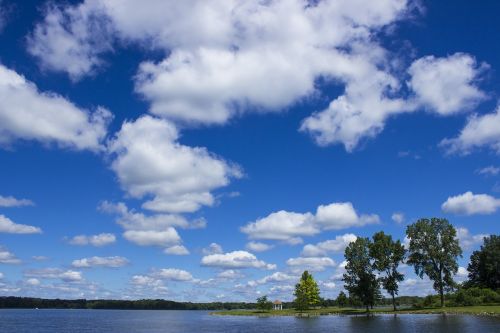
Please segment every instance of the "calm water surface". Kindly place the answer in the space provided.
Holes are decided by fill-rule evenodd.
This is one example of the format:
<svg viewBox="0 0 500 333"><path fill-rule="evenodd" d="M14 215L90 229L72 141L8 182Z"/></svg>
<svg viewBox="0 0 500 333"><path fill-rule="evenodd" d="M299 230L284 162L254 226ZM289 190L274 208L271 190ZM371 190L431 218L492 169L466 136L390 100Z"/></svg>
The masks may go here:
<svg viewBox="0 0 500 333"><path fill-rule="evenodd" d="M245 332L272 332L276 333L313 332L360 332L364 333L379 332L470 332L479 333L500 332L500 318L462 315L383 315L367 317L363 316L324 316L313 318L277 317L265 318L221 316L213 316L203 311L142 311L112 310L0 310L0 333L48 332L52 333L69 332L87 332L120 333L124 332L151 333L162 332L166 333L181 332L192 333Z"/></svg>

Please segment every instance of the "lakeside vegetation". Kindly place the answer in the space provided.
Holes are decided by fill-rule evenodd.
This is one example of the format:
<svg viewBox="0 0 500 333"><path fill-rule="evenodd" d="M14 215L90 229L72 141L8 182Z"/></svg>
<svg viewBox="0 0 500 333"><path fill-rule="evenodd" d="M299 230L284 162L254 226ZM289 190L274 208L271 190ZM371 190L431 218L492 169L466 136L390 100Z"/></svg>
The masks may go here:
<svg viewBox="0 0 500 333"><path fill-rule="evenodd" d="M292 308L281 310L272 310L268 311L256 310L233 310L213 312L211 313L215 315L228 316L299 316L306 317L313 316L336 315L367 315L365 309L357 308L326 307L324 308L310 309L306 311L302 311ZM420 309L410 308L405 308L394 311L391 307L381 308L375 308L369 313L374 314L458 314L479 315L500 316L500 305L483 305L481 306L446 307L444 308L440 307Z"/></svg>
<svg viewBox="0 0 500 333"><path fill-rule="evenodd" d="M382 231L375 233L372 238L358 238L346 247L344 255L346 260L345 273L342 278L347 295L341 290L336 300L324 300L320 297L317 283L308 271L304 272L295 287L295 299L291 306L285 306L283 310L271 310L271 304L264 295L258 299L256 311L229 311L215 314L242 315L296 315L301 316L337 314L386 313L451 313L500 315L500 236L492 235L483 239L484 243L479 250L473 252L468 267L468 280L460 284L453 280L458 271L458 259L462 254L456 230L446 219L436 218L427 219L423 218L408 226L406 232L409 243L406 249L400 240L394 240ZM430 295L424 298L415 298L410 302L401 303L398 299L399 285L404 279L404 275L398 271L399 265L404 263L413 266L417 276L421 278L428 277L439 295ZM390 295L390 299L382 298L381 287ZM379 306L388 304L392 304L392 309ZM398 310L398 304L406 304Z"/></svg>

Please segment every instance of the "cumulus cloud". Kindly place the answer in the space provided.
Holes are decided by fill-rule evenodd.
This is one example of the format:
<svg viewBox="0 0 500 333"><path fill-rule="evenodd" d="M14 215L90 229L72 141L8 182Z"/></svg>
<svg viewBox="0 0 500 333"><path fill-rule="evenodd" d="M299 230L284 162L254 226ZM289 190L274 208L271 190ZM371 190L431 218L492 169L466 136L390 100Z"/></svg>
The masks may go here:
<svg viewBox="0 0 500 333"><path fill-rule="evenodd" d="M457 137L449 139L445 139L441 141L440 146L446 150L449 154L460 154L464 155L469 154L474 150L482 148L490 148L500 155L500 105L494 112L482 115L475 114L469 117L465 126Z"/></svg>
<svg viewBox="0 0 500 333"><path fill-rule="evenodd" d="M72 245L90 245L94 246L99 247L105 246L116 242L116 235L109 233L102 233L95 235L79 235L75 236L68 240L68 243Z"/></svg>
<svg viewBox="0 0 500 333"><path fill-rule="evenodd" d="M399 224L403 223L405 221L405 217L404 213L398 212L394 212L391 217L391 219L395 222Z"/></svg>
<svg viewBox="0 0 500 333"><path fill-rule="evenodd" d="M185 246L181 245L173 245L175 246L167 247L164 251L165 254L174 255L189 255L190 253L188 249Z"/></svg>
<svg viewBox="0 0 500 333"><path fill-rule="evenodd" d="M123 237L128 240L138 245L143 246L151 246L170 247L176 245L182 241L176 230L171 227L169 227L162 231L148 230L128 230L123 233Z"/></svg>
<svg viewBox="0 0 500 333"><path fill-rule="evenodd" d="M51 92L40 92L36 86L14 71L0 64L0 145L6 146L12 144L17 140L36 141L46 144L54 144L58 146L81 150L86 149L95 151L103 149L101 144L107 133L107 126L112 117L111 113L100 106L92 113L87 110L79 108L63 97Z"/></svg>
<svg viewBox="0 0 500 333"><path fill-rule="evenodd" d="M293 244L303 242L299 236L311 236L319 233L319 229L313 222L314 216L308 212L304 214L284 211L283 210L271 214L254 222L252 222L241 228L242 232L247 234L252 239L280 240Z"/></svg>
<svg viewBox="0 0 500 333"><path fill-rule="evenodd" d="M166 268L168 269L161 269L158 271L154 273L154 276L160 279L162 279L174 281L190 281L194 280L192 274L184 270L171 268Z"/></svg>
<svg viewBox="0 0 500 333"><path fill-rule="evenodd" d="M314 245L310 244L305 245L300 256L305 257L320 257L325 256L330 253L343 253L346 247L352 242L356 241L357 237L353 234L346 234L337 236L332 240L328 240L318 243Z"/></svg>
<svg viewBox="0 0 500 333"><path fill-rule="evenodd" d="M482 244L484 238L490 236L487 234L482 234L472 235L467 228L461 227L457 227L456 229L457 233L457 237L459 241L461 247L465 250L470 250Z"/></svg>
<svg viewBox="0 0 500 333"><path fill-rule="evenodd" d="M250 239L262 239L283 241L292 244L302 243L302 236L311 236L317 234L322 230L335 230L363 226L369 224L379 223L380 220L377 214L358 214L350 202L342 202L325 205L320 205L317 209L315 215L309 212L305 213L299 213L283 211L276 212L248 224L240 229L244 233L248 235Z"/></svg>
<svg viewBox="0 0 500 333"><path fill-rule="evenodd" d="M375 224L380 222L379 216L375 214L368 215L364 214L358 215L351 202L345 202L341 203L334 203L327 205L320 205L317 209L315 217L315 221L323 228L327 230L335 229L335 230L353 227L357 227L369 224Z"/></svg>
<svg viewBox="0 0 500 333"><path fill-rule="evenodd" d="M7 264L17 264L21 263L21 260L17 258L14 254L10 252L6 249L1 246L0 247L0 263Z"/></svg>
<svg viewBox="0 0 500 333"><path fill-rule="evenodd" d="M246 112L279 112L306 97L316 95L315 83L319 77L345 85L345 93L332 102L329 109L315 115L304 122L302 129L311 133L319 144L342 142L349 151L354 148L362 137L372 137L382 130L387 116L411 110L403 99L392 97L401 85L392 73L390 56L378 43L374 36L386 27L406 17L414 6L408 0L387 0L374 2L366 0L329 0L305 3L300 0L284 0L264 2L234 0L222 2L210 2L198 0L153 2L140 5L133 1L105 1L87 0L78 5L48 6L43 21L37 24L28 41L30 52L35 55L45 68L66 72L75 79L94 72L102 63L102 55L111 50L116 43L129 45L134 44L165 51L165 58L158 62L147 61L142 63L136 77L136 90L151 103L150 113L185 123L223 123L236 115Z"/></svg>
<svg viewBox="0 0 500 333"><path fill-rule="evenodd" d="M41 269L33 269L25 271L24 274L27 277L50 279L59 279L65 282L79 282L83 280L82 273L78 271L70 270L63 270L59 268L43 268Z"/></svg>
<svg viewBox="0 0 500 333"><path fill-rule="evenodd" d="M429 109L443 115L447 115L470 109L475 106L487 96L477 87L477 81L480 75L487 66L486 64L478 65L473 57L467 54L461 53L457 53L440 59L433 56L426 56L415 61L408 70L411 77L409 84L410 88L414 91L418 102Z"/></svg>
<svg viewBox="0 0 500 333"><path fill-rule="evenodd" d="M42 233L42 230L38 227L31 226L27 225L19 224L14 223L13 221L3 215L0 215L0 233L23 234L37 234Z"/></svg>
<svg viewBox="0 0 500 333"><path fill-rule="evenodd" d="M253 242L248 242L246 245L246 249L253 252L262 252L267 251L273 248L273 245L268 244L260 242L256 242L252 241Z"/></svg>
<svg viewBox="0 0 500 333"><path fill-rule="evenodd" d="M18 199L12 196L6 196L8 197L2 196L0 194L0 207L17 207L30 206L34 206L34 204L31 200L25 199Z"/></svg>
<svg viewBox="0 0 500 333"><path fill-rule="evenodd" d="M211 243L209 246L201 250L204 255L217 254L222 254L223 252L222 246L216 243Z"/></svg>
<svg viewBox="0 0 500 333"><path fill-rule="evenodd" d="M291 267L300 270L307 269L311 271L322 271L326 269L324 268L331 267L335 267L336 264L335 261L328 257L299 257L295 258L291 258L286 261L286 264Z"/></svg>
<svg viewBox="0 0 500 333"><path fill-rule="evenodd" d="M80 259L72 261L72 266L78 268L104 267L116 268L124 266L129 264L129 260L126 258L118 256L103 257L93 256L94 257Z"/></svg>
<svg viewBox="0 0 500 333"><path fill-rule="evenodd" d="M169 121L153 118L145 115L133 122L125 122L120 130L108 145L108 150L114 157L111 167L116 173L123 189L134 198L153 197L143 204L143 208L157 212L179 213L196 211L202 206L211 206L215 202L211 191L229 184L230 179L241 176L240 169L208 152L205 148L184 146L177 142L179 135L176 128ZM138 164L138 160L143 162Z"/></svg>
<svg viewBox="0 0 500 333"><path fill-rule="evenodd" d="M228 280L234 279L238 279L243 277L243 273L242 275L241 272L238 271L233 269L228 269L230 270L225 270L217 274L217 277L223 279L230 279Z"/></svg>
<svg viewBox="0 0 500 333"><path fill-rule="evenodd" d="M258 260L256 256L246 251L234 251L229 253L219 254L215 254L207 255L202 258L201 263L203 266L223 268L253 268L266 269L271 270L276 269L276 265L267 263L261 260Z"/></svg>
<svg viewBox="0 0 500 333"><path fill-rule="evenodd" d="M37 286L40 285L41 282L38 279L34 278L30 278L25 281L27 285L33 286Z"/></svg>
<svg viewBox="0 0 500 333"><path fill-rule="evenodd" d="M104 212L118 214L117 223L122 226L125 230L122 237L136 244L143 246L156 246L165 247L165 253L170 254L188 254L187 249L181 245L181 239L177 231L174 227L189 228L195 228L202 227L198 222L190 223L182 216L175 214L163 214L147 215L128 209L124 203L119 203L115 204L105 201L100 204L99 209Z"/></svg>
<svg viewBox="0 0 500 333"><path fill-rule="evenodd" d="M463 215L488 214L494 213L500 206L500 200L486 194L475 194L470 191L465 192L465 193L455 196L450 197L443 203L441 207L444 212Z"/></svg>

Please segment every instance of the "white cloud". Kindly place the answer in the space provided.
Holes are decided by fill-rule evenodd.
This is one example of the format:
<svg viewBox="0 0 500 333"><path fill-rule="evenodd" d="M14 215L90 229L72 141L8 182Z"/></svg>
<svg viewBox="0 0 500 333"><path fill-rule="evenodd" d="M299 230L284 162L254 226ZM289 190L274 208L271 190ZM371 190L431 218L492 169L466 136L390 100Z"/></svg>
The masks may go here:
<svg viewBox="0 0 500 333"><path fill-rule="evenodd" d="M0 233L23 234L37 234L42 233L41 229L37 227L27 225L19 224L14 223L13 221L3 215L0 215Z"/></svg>
<svg viewBox="0 0 500 333"><path fill-rule="evenodd" d="M225 270L221 272L217 275L218 278L225 279L238 279L243 277L243 276L240 272L232 269L228 269L230 270Z"/></svg>
<svg viewBox="0 0 500 333"><path fill-rule="evenodd" d="M113 140L108 144L109 152L115 157L111 167L117 173L121 186L130 195L135 198L153 197L143 204L143 208L159 212L179 213L196 211L202 206L211 206L215 202L211 191L229 184L230 178L242 176L239 168L232 165L208 152L205 148L184 146L177 142L179 135L175 127L167 121L153 118L149 116L144 116L133 122L125 122ZM142 163L138 164L139 159Z"/></svg>
<svg viewBox="0 0 500 333"><path fill-rule="evenodd" d="M466 215L483 214L491 214L495 212L500 206L500 200L486 194L475 194L470 191L465 192L465 193L455 196L450 197L443 203L441 207L443 211L449 213Z"/></svg>
<svg viewBox="0 0 500 333"><path fill-rule="evenodd" d="M27 277L41 278L50 279L60 279L65 282L79 282L83 280L82 273L78 271L70 270L64 270L57 268L45 268L41 269L32 269L23 273Z"/></svg>
<svg viewBox="0 0 500 333"><path fill-rule="evenodd" d="M248 242L246 245L246 249L253 252L262 252L267 251L273 248L273 245L268 244L260 242L256 242L252 241L253 242Z"/></svg>
<svg viewBox="0 0 500 333"><path fill-rule="evenodd" d="M162 279L174 281L190 281L194 280L192 274L184 270L178 269L169 268L167 269L162 269L155 273L154 274L157 278Z"/></svg>
<svg viewBox="0 0 500 333"><path fill-rule="evenodd" d="M297 243L302 241L300 236L311 236L319 233L319 229L313 223L314 216L308 212L304 214L284 211L283 210L271 214L254 222L248 224L240 229L242 232L247 234L252 239L278 240L293 243Z"/></svg>
<svg viewBox="0 0 500 333"><path fill-rule="evenodd" d="M442 115L447 115L470 109L477 105L477 103L485 99L485 95L476 85L479 76L487 66L486 64L478 65L473 57L467 54L461 53L457 53L444 58L437 58L433 56L426 56L415 61L409 68L409 73L411 76L409 83L410 88L415 92L417 100L425 107Z"/></svg>
<svg viewBox="0 0 500 333"><path fill-rule="evenodd" d="M99 57L99 53L111 50L111 44L107 41L108 27L105 20L99 18L99 14L93 6L83 6L62 8L54 4L46 5L44 23L37 24L32 34L28 36L28 51L40 60L43 69L67 72L72 79L76 80L87 74L93 73L103 62Z"/></svg>
<svg viewBox="0 0 500 333"><path fill-rule="evenodd" d="M98 247L105 246L116 242L116 238L114 234L108 233L101 233L101 234L86 236L88 235L78 235L68 240L68 243L72 245L90 245Z"/></svg>
<svg viewBox="0 0 500 333"><path fill-rule="evenodd" d="M483 240L484 238L490 236L487 234L480 234L474 235L470 234L469 230L463 227L457 227L456 229L457 233L457 237L459 241L461 247L465 250L470 250L482 244L483 244Z"/></svg>
<svg viewBox="0 0 500 333"><path fill-rule="evenodd" d="M328 257L299 257L295 258L291 258L286 261L286 264L294 268L307 269L311 271L322 271L326 269L324 268L331 267L335 267L335 261Z"/></svg>
<svg viewBox="0 0 500 333"><path fill-rule="evenodd" d="M342 203L334 203L327 205L321 205L317 208L315 221L323 228L327 230L336 229L334 230L363 226L369 224L375 224L380 222L378 215L374 214L367 215L365 214L359 215L355 210L351 202L344 202Z"/></svg>
<svg viewBox="0 0 500 333"><path fill-rule="evenodd" d="M476 173L480 175L491 176L495 176L499 174L500 174L500 168L498 167L492 166L489 166L476 170Z"/></svg>
<svg viewBox="0 0 500 333"><path fill-rule="evenodd" d="M138 245L143 246L151 246L170 247L176 245L182 241L176 230L171 227L169 227L162 231L148 230L128 230L124 232L123 237L128 240Z"/></svg>
<svg viewBox="0 0 500 333"><path fill-rule="evenodd" d="M40 285L40 281L38 279L34 278L30 278L26 280L26 284L30 285L31 286L36 286Z"/></svg>
<svg viewBox="0 0 500 333"><path fill-rule="evenodd" d="M258 260L256 256L248 252L244 251L234 251L229 253L221 254L213 254L202 257L201 264L204 266L224 268L252 268L267 269L271 270L276 269L276 265L266 263L262 260Z"/></svg>
<svg viewBox="0 0 500 333"><path fill-rule="evenodd" d="M223 2L191 1L158 1L140 5L133 1L105 1L87 0L80 4L48 8L44 21L38 24L29 40L30 50L47 68L66 71L75 79L91 72L102 63L101 55L110 50L117 41L127 45L134 43L146 47L168 51L162 62L143 62L136 77L136 90L151 103L150 113L185 123L224 123L233 116L246 112L280 112L305 97L316 95L315 82L319 77L345 85L345 94L332 102L331 108L308 119L301 128L312 133L320 144L342 142L351 151L362 137L372 137L382 130L386 118L393 114L409 111L405 101L391 96L399 89L399 81L391 73L391 55L378 45L375 36L386 27L404 18L415 5L407 0L370 1L366 0L330 0L305 3L300 0L282 0L265 2L232 0Z"/></svg>
<svg viewBox="0 0 500 333"><path fill-rule="evenodd" d="M211 243L207 248L202 249L202 253L205 255L216 254L221 254L223 253L223 249L222 248L219 244L215 243Z"/></svg>
<svg viewBox="0 0 500 333"><path fill-rule="evenodd" d="M0 280L4 278L4 275L1 271L0 274Z"/></svg>
<svg viewBox="0 0 500 333"><path fill-rule="evenodd" d="M471 153L474 149L478 149L486 147L496 151L497 154L500 154L500 106L498 106L495 112L482 115L475 114L469 117L465 126L457 137L449 139L445 139L441 141L440 146L447 150L448 153L452 154L456 153L465 155Z"/></svg>
<svg viewBox="0 0 500 333"><path fill-rule="evenodd" d="M48 144L54 144L79 150L87 149L96 151L102 149L101 143L107 132L107 126L112 117L111 112L99 106L93 114L86 110L79 108L66 99L54 93L38 91L36 86L14 71L0 65L0 145L9 145L18 140L33 140Z"/></svg>
<svg viewBox="0 0 500 333"><path fill-rule="evenodd" d="M256 283L260 284L275 283L280 283L286 281L294 280L299 278L296 276L281 272L276 272L272 274L264 277L256 281Z"/></svg>
<svg viewBox="0 0 500 333"><path fill-rule="evenodd" d="M126 258L118 256L104 257L93 256L89 258L84 258L77 260L72 261L72 267L82 268L101 267L107 267L116 268L124 266L129 264L129 260Z"/></svg>
<svg viewBox="0 0 500 333"><path fill-rule="evenodd" d="M134 275L132 278L131 283L135 285L146 286L155 286L155 287L164 285L163 284L163 282L159 279L154 278L149 276L141 275Z"/></svg>
<svg viewBox="0 0 500 333"><path fill-rule="evenodd" d="M49 258L45 256L33 256L32 258L37 261L42 261L49 260Z"/></svg>
<svg viewBox="0 0 500 333"><path fill-rule="evenodd" d="M399 224L403 223L405 220L405 215L403 213L399 212L394 212L391 217L391 219L395 222Z"/></svg>
<svg viewBox="0 0 500 333"><path fill-rule="evenodd" d="M189 255L190 253L188 249L185 246L181 245L175 245L165 249L164 252L165 254L174 255Z"/></svg>
<svg viewBox="0 0 500 333"><path fill-rule="evenodd" d="M305 245L300 256L305 257L320 257L325 256L330 253L343 253L346 247L352 242L356 241L357 237L353 234L346 234L337 236L332 240L328 240L321 242L317 243L316 245L310 244Z"/></svg>
<svg viewBox="0 0 500 333"><path fill-rule="evenodd" d="M1 246L0 247L0 263L7 264L17 264L21 263L21 260L17 258L14 254L10 252L6 249Z"/></svg>
<svg viewBox="0 0 500 333"><path fill-rule="evenodd" d="M250 239L255 239L276 240L286 242L290 244L297 244L302 242L302 236L312 236L318 233L322 230L343 229L362 226L369 224L379 223L380 220L377 214L358 214L350 202L344 202L342 203L334 203L327 205L320 205L317 209L315 215L309 212L305 213L299 213L283 211L276 212L243 226L240 230L248 235Z"/></svg>
<svg viewBox="0 0 500 333"><path fill-rule="evenodd" d="M34 206L34 204L31 200L25 199L18 199L14 197L10 196L5 197L0 195L0 207L17 207L30 206Z"/></svg>
<svg viewBox="0 0 500 333"><path fill-rule="evenodd" d="M137 212L134 210L129 210L125 204L121 202L115 204L104 200L99 206L99 210L109 213L113 213L118 215L117 223L127 230L162 230L168 227L193 228L204 227L203 225L199 225L195 222L190 223L183 216L175 214L161 214L147 215Z"/></svg>

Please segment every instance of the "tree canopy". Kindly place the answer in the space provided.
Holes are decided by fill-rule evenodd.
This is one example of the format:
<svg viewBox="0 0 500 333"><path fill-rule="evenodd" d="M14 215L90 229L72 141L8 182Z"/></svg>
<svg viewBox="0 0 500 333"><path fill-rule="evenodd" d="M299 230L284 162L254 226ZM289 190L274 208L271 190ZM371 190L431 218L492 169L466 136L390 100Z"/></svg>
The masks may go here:
<svg viewBox="0 0 500 333"><path fill-rule="evenodd" d="M311 274L307 270L303 272L300 281L296 285L294 294L296 298L294 302L295 306L298 310L306 310L312 306L316 306L320 301L320 295L319 288L316 282Z"/></svg>
<svg viewBox="0 0 500 333"><path fill-rule="evenodd" d="M470 259L470 262L467 268L469 272L467 285L479 287L487 287L495 290L500 287L500 236L496 235L492 235L484 238L484 243L479 250L473 252Z"/></svg>
<svg viewBox="0 0 500 333"><path fill-rule="evenodd" d="M397 270L400 263L403 262L405 255L405 251L404 247L399 240L393 242L392 235L387 235L382 231L381 231L373 235L373 241L369 246L369 253L371 258L373 258L373 267L383 274L379 279L384 288L392 297L394 310L396 310L395 295L398 295L398 283L404 280L404 276Z"/></svg>
<svg viewBox="0 0 500 333"><path fill-rule="evenodd" d="M433 283L434 289L439 292L441 300L441 306L444 307L444 292L453 290L455 283L452 276L458 271L457 257L463 255L456 235L456 230L446 219L438 218L434 218L428 219L424 218L407 227L406 234L410 240L409 247L409 254L407 263L414 266L416 274L422 278L425 273Z"/></svg>
<svg viewBox="0 0 500 333"><path fill-rule="evenodd" d="M344 287L349 293L351 297L357 297L366 307L367 311L369 310L369 306L373 306L375 302L380 296L379 283L373 271L373 267L371 263L369 251L370 241L368 238L359 238L354 242L350 243L345 250L345 258L347 263L345 268L347 272L343 275Z"/></svg>

